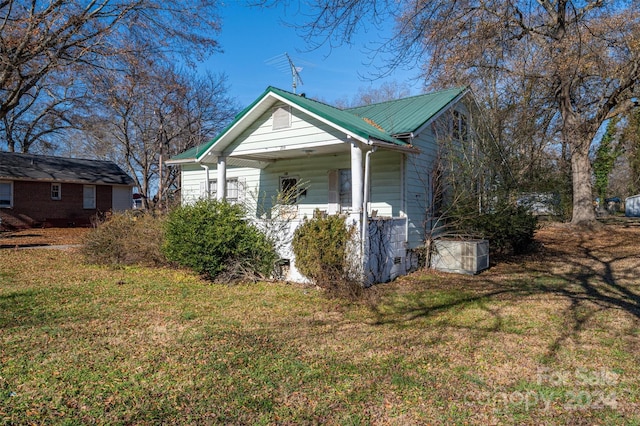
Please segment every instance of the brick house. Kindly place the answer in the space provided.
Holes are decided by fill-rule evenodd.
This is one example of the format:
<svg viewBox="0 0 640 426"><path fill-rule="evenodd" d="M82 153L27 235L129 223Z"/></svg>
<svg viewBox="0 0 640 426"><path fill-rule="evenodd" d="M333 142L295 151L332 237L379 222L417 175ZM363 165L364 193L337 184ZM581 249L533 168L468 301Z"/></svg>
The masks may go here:
<svg viewBox="0 0 640 426"><path fill-rule="evenodd" d="M90 224L92 217L99 213L130 209L132 205L132 190L134 183L132 178L113 162L16 153L0 152L0 227L8 229L36 227L67 226L85 226Z"/></svg>

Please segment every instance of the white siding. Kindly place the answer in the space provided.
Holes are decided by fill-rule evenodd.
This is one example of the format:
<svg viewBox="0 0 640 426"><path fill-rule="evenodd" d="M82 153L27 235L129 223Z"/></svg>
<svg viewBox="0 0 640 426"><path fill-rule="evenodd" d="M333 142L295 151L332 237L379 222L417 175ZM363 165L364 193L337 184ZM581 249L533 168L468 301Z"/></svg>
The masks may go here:
<svg viewBox="0 0 640 426"><path fill-rule="evenodd" d="M236 177L245 179L247 206L259 216L268 215L273 206L273 202L279 191L280 178L284 176L294 177L307 188L306 195L297 202L297 217L312 216L315 209L328 210L329 192L328 174L330 170L351 168L349 153L334 155L322 155L276 161L264 169L227 167L227 179ZM401 212L401 192L400 187L402 154L394 152L379 150L371 157L371 170L372 174L370 208L378 211L378 216L399 216ZM193 202L201 197L201 183L206 181L206 170L198 165L183 165L182 170L182 203ZM216 165L211 163L209 171L210 179L216 179Z"/></svg>
<svg viewBox="0 0 640 426"><path fill-rule="evenodd" d="M339 155L313 156L303 158L278 161L270 165L262 171L261 180L261 191L264 195L264 210L270 210L272 198L276 196L279 191L280 176L298 177L298 182L303 184L307 189L306 196L298 201L298 217L311 216L316 209L325 211L328 209L329 193L328 172L332 169L350 168L350 158L348 154Z"/></svg>
<svg viewBox="0 0 640 426"><path fill-rule="evenodd" d="M371 178L370 186L369 213L376 209L378 217L399 217L402 213L402 193L401 189L402 181L402 177L401 172L402 168L403 154L392 151L379 150L371 154L370 160Z"/></svg>
<svg viewBox="0 0 640 426"><path fill-rule="evenodd" d="M369 212L376 210L379 217L407 217L407 238L410 249L423 246L427 214L432 202L432 178L431 171L438 154L438 148L432 127L428 127L412 141L421 154L404 154L380 149L371 155L371 178ZM306 196L298 201L297 217L311 216L316 209L327 211L329 198L328 175L330 170L351 168L349 152L343 154L325 155L315 155L289 160L280 160L270 164L265 169L227 167L227 178L241 177L245 179L247 204L255 209L257 216L269 215L273 199L279 191L280 176L296 177L308 187ZM293 108L291 127L273 131L272 110L264 114L246 130L225 150L225 154L239 155L280 146L292 149L315 143L342 143L344 136L317 120ZM182 165L182 199L186 204L201 197L201 184L205 179L205 170L198 165ZM216 179L216 164L210 164L210 179Z"/></svg>
<svg viewBox="0 0 640 426"><path fill-rule="evenodd" d="M422 151L419 155L409 154L405 165L406 187L406 213L409 219L407 224L408 228L407 233L409 248L416 248L422 246L424 242L425 229L427 216L427 211L432 201L431 187L432 183L431 171L437 155L437 145L434 134L429 130L420 135L412 143Z"/></svg>
<svg viewBox="0 0 640 426"><path fill-rule="evenodd" d="M408 155L405 168L406 190L406 204L408 219L408 236L409 248L416 248L423 245L425 236L425 228L431 228L432 224L427 222L428 217L427 212L432 206L433 168L438 157L440 146L438 138L451 138L451 121L453 114L453 109L449 109L438 118L434 120L434 124L427 127L414 139L413 144L421 151L419 155ZM463 103L455 104L455 110L469 116L470 112ZM460 147L459 142L454 141L452 145L454 149ZM437 129L437 136L434 132L434 125ZM472 117L467 122L472 125Z"/></svg>
<svg viewBox="0 0 640 426"><path fill-rule="evenodd" d="M346 136L323 123L300 111L292 109L292 120L291 127L273 130L272 110L270 110L254 122L231 144L225 149L226 153L233 153L238 155L263 149L271 149L275 147L287 147L287 149L303 148L314 144L335 143L346 140Z"/></svg>
<svg viewBox="0 0 640 426"><path fill-rule="evenodd" d="M181 195L183 204L187 204L192 203L199 199L203 196L201 188L206 187L206 171L202 166L195 165L182 165L182 184ZM251 168L227 167L226 177L229 179L237 178L243 187L244 199L247 204L260 190L260 169ZM217 180L217 173L216 164L209 164L209 180Z"/></svg>

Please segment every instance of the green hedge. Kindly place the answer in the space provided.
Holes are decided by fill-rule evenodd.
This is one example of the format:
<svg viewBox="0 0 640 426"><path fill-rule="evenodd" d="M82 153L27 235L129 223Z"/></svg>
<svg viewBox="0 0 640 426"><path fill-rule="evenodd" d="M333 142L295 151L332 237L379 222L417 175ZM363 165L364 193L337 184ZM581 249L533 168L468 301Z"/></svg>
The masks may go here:
<svg viewBox="0 0 640 426"><path fill-rule="evenodd" d="M245 220L245 211L241 206L214 200L199 200L195 204L178 207L170 213L166 226L164 252L168 259L190 268L209 279L220 281L229 281L264 278L271 275L277 257L272 243L256 226Z"/></svg>
<svg viewBox="0 0 640 426"><path fill-rule="evenodd" d="M352 275L352 263L349 254L349 245L353 235L353 228L349 228L344 217L334 215L328 216L317 214L311 219L306 220L295 230L292 244L297 269L314 283L328 291L330 295L351 298L358 298L362 293L362 285Z"/></svg>

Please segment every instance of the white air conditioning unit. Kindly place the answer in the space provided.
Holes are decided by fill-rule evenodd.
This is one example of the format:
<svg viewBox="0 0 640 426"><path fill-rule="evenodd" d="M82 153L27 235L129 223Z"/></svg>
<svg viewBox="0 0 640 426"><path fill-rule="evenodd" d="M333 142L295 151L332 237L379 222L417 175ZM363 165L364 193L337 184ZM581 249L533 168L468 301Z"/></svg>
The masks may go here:
<svg viewBox="0 0 640 426"><path fill-rule="evenodd" d="M434 252L431 258L431 267L439 271L470 274L475 274L489 267L489 240L437 240L433 242Z"/></svg>

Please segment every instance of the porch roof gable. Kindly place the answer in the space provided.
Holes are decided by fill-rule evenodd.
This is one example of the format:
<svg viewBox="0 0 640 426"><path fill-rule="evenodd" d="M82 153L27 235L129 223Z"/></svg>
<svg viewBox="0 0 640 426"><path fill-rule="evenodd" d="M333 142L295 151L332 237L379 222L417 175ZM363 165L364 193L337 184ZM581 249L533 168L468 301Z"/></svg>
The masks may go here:
<svg viewBox="0 0 640 426"><path fill-rule="evenodd" d="M379 141L390 148L411 149L413 145L395 136L410 133L418 129L444 109L453 101L467 90L463 88L458 88L360 107L343 110L318 101L277 88L269 86L262 95L238 114L233 121L214 138L207 143L192 148L171 158L167 163L176 164L199 161L213 151L222 151L237 136L250 125L253 120L276 102L280 101L306 112L327 123L350 134L364 142Z"/></svg>

